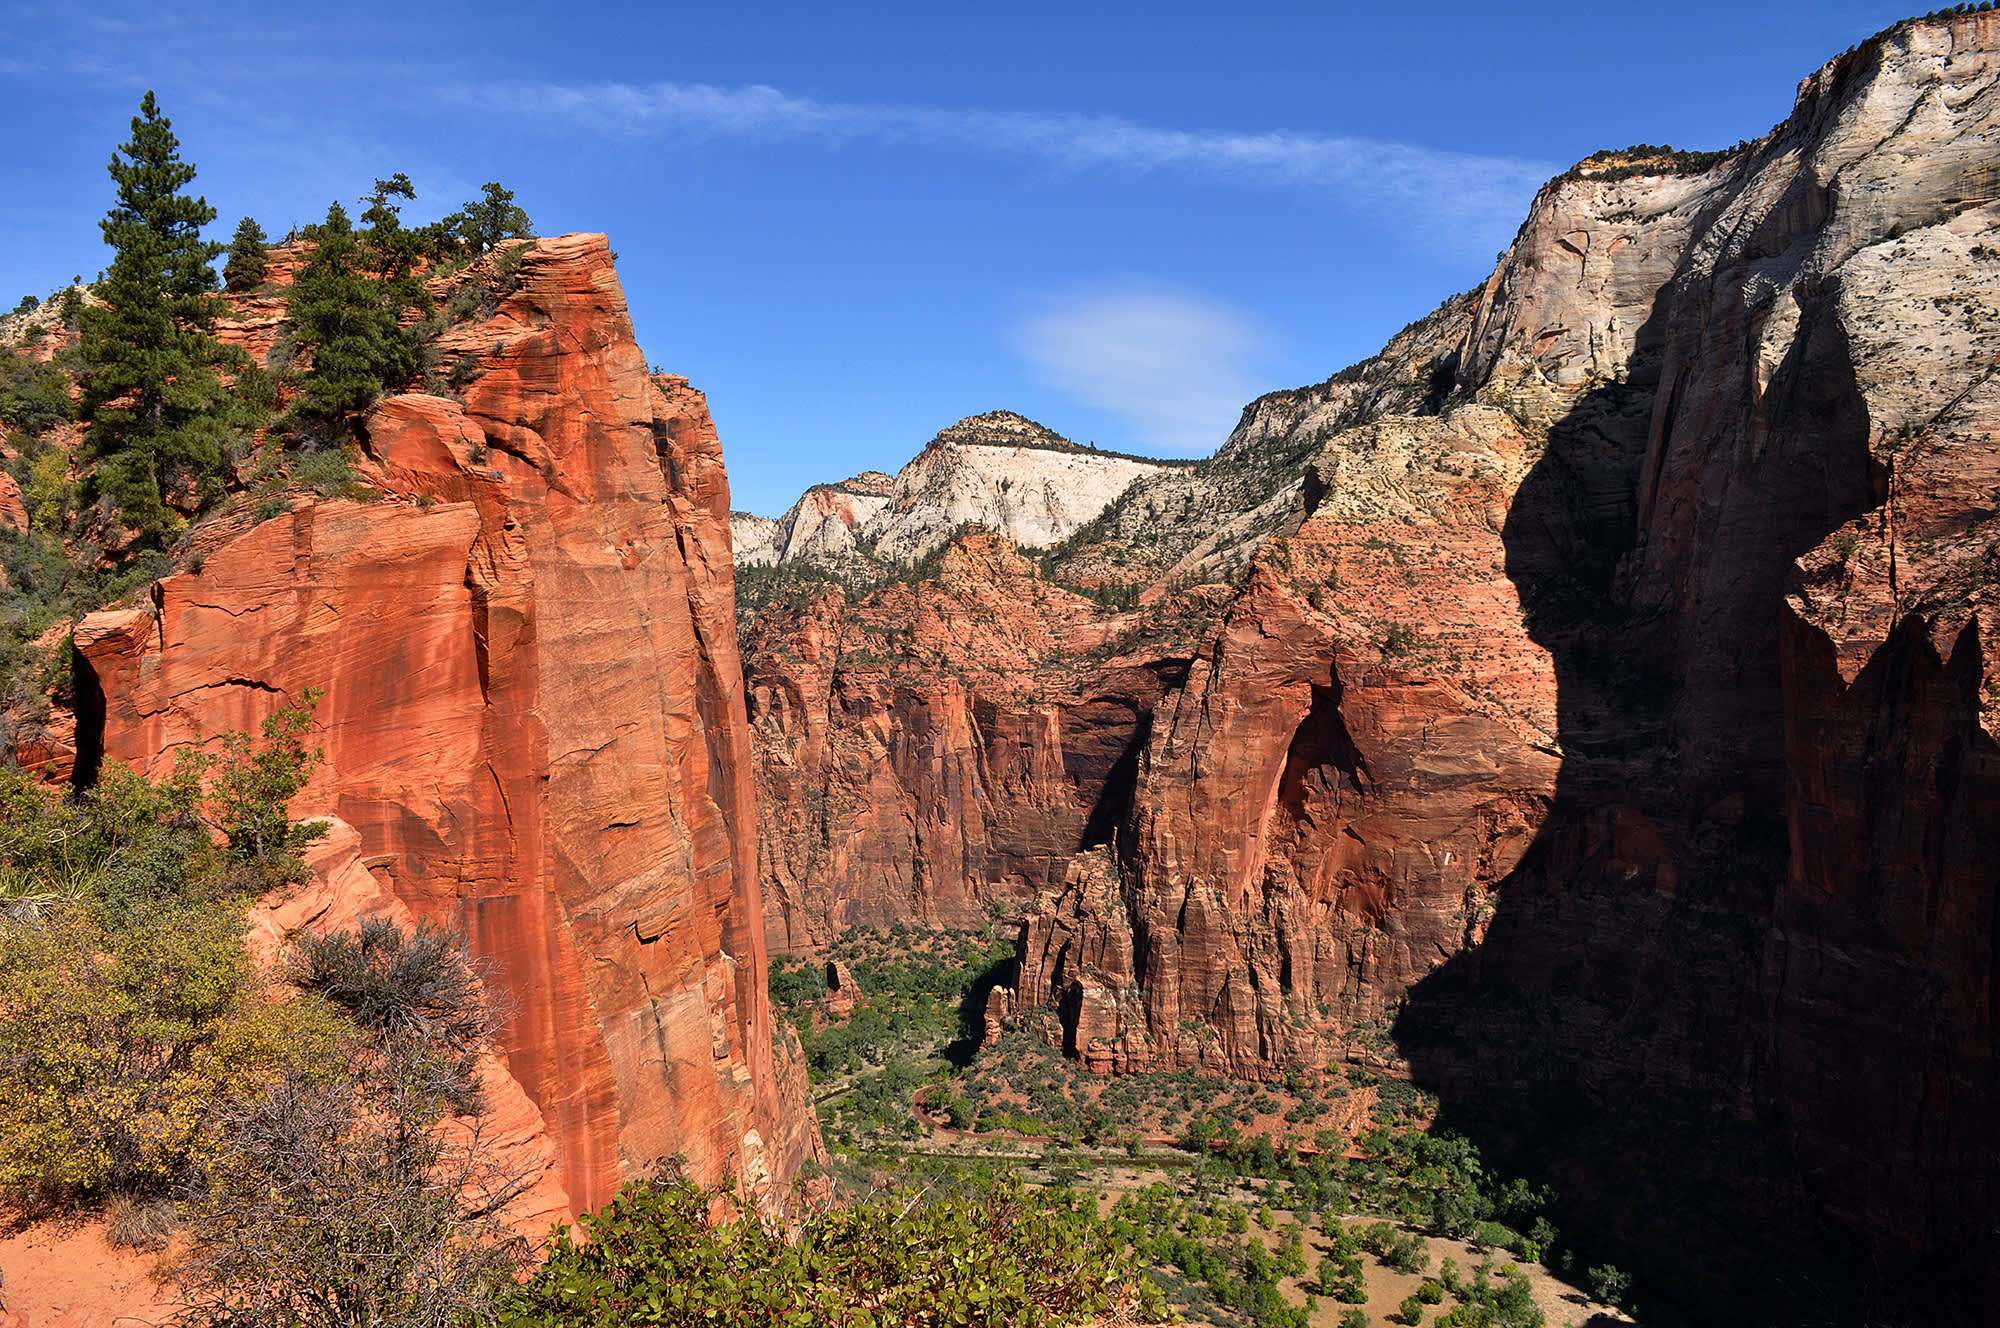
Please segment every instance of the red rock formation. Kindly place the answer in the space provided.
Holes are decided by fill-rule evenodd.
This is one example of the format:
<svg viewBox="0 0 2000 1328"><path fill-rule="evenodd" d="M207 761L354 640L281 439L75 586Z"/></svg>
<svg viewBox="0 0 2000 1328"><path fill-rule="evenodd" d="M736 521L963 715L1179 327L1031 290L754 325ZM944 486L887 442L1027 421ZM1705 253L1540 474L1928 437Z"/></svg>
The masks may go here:
<svg viewBox="0 0 2000 1328"><path fill-rule="evenodd" d="M837 960L828 962L826 966L827 1009L834 1016L843 1018L853 1012L860 1000L862 992L857 979L846 963Z"/></svg>
<svg viewBox="0 0 2000 1328"><path fill-rule="evenodd" d="M1245 417L1267 439L1325 439L1290 521L1197 646L1152 653L1187 663L1118 733L1137 769L1129 812L1091 836L1073 828L1095 785L1023 783L1013 815L1051 855L1030 875L1019 990L987 1007L1055 1006L1072 1051L1098 1070L1165 1062L1260 1076L1341 1056L1358 1024L1391 1018L1419 1082L1443 1096L1445 1119L1548 1169L1580 1216L1687 1294L1744 1308L1785 1304L1810 1283L1968 1289L1937 1321L1999 1298L2000 1163L1989 1128L2000 1108L1994 977L2000 966L2000 781L2000 517L2000 216L1993 159L2000 16L1978 13L1898 26L1807 79L1785 125L1707 168L1595 166L1549 186L1485 289L1441 310L1355 381L1261 399ZM755 658L766 780L792 770L889 811L826 817L826 848L856 864L786 898L788 934L895 914L929 918L905 883L1000 900L1025 894L962 847L990 843L932 772L997 770L1039 747L1007 729L1021 709L931 726L912 703L950 696L961 663L854 666L840 652L852 623L879 634L885 601L808 620L789 648L762 636ZM978 681L979 695L1108 696L1108 668L1043 630L1018 596L991 596L1008 650ZM1187 492L1229 492L1207 471ZM1370 399L1418 413L1373 416ZM1107 538L1094 565L1121 565Z"/></svg>
<svg viewBox="0 0 2000 1328"><path fill-rule="evenodd" d="M1059 882L1079 843L1104 842L1123 811L1114 770L1178 664L1141 654L1119 657L1120 642L1137 633L1184 638L1187 630L1171 613L1105 615L1083 597L1051 585L998 536L965 537L944 554L931 581L890 587L856 606L836 592L794 611L775 605L750 629L749 699L756 738L764 888L770 944L786 950L810 949L847 926L982 925L991 913Z"/></svg>
<svg viewBox="0 0 2000 1328"><path fill-rule="evenodd" d="M1990 826L2000 770L1992 708L2000 666L1988 572L2000 543L1993 338L2000 329L2000 274L1990 264L1992 91L2000 79L2000 20L1984 13L1900 26L1807 79L1790 120L1683 189L1695 209L1671 278L1653 297L1624 372L1573 394L1509 505L1508 569L1531 608L1523 625L1554 661L1562 765L1547 821L1510 882L1485 942L1412 991L1402 1031L1421 1079L1503 1147L1530 1139L1599 1229L1626 1238L1689 1293L1768 1305L1811 1282L1910 1298L1875 1311L1929 1321L1983 1321L1999 1288L2000 1166L1987 1126L2000 1108L1994 1002L2000 890ZM1518 345L1558 317L1513 318Z"/></svg>
<svg viewBox="0 0 2000 1328"><path fill-rule="evenodd" d="M10 474L0 473L0 526L16 531L27 531L29 524L28 515L19 486ZM4 580L0 580L0 588L4 588Z"/></svg>
<svg viewBox="0 0 2000 1328"><path fill-rule="evenodd" d="M380 502L304 501L261 525L223 519L207 534L202 568L157 582L150 607L94 614L78 628L85 765L109 758L148 768L179 746L255 722L309 686L325 689L312 732L328 757L294 811L332 814L355 830L360 864L410 912L463 927L512 1007L503 1047L506 1069L547 1123L570 1201L591 1208L661 1155L686 1153L697 1176L783 1183L816 1139L797 1067L776 1058L765 981L748 735L734 631L726 481L706 404L682 379L648 377L602 236L568 236L535 244L491 319L446 333L443 354L476 356L480 370L463 400L407 395L385 399L366 420L364 475L384 492Z"/></svg>
<svg viewBox="0 0 2000 1328"><path fill-rule="evenodd" d="M1141 765L1120 898L1114 862L1073 869L1068 890L1029 919L1019 1000L1059 1007L1074 1051L1094 1068L1139 1069L1157 1061L1257 1077L1345 1058L1354 1027L1389 1014L1410 984L1484 933L1493 891L1534 837L1558 763L1534 714L1554 685L1536 651L1508 650L1500 626L1519 615L1510 584L1492 568L1499 537L1484 528L1409 551L1425 559L1422 598L1399 584L1405 611L1423 612L1419 639L1384 652L1339 611L1317 613L1286 582L1340 565L1355 586L1378 528L1310 522L1283 549L1284 574L1260 566L1196 658L1183 690L1160 704ZM1496 689L1473 697L1464 678L1439 667L1476 642L1491 647L1485 673Z"/></svg>

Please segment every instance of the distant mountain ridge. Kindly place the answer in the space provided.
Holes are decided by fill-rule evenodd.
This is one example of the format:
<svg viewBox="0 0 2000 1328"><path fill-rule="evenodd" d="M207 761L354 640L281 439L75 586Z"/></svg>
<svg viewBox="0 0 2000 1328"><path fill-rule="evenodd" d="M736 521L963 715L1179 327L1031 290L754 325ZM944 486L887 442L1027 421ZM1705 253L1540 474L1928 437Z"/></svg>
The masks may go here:
<svg viewBox="0 0 2000 1328"><path fill-rule="evenodd" d="M831 571L849 572L917 560L941 548L955 529L973 524L989 527L1023 548L1043 548L1059 543L1097 517L1137 480L1191 470L1192 464L1103 451L1077 443L1024 416L1005 410L965 417L937 433L895 477L869 471L838 483L813 485L776 521L742 512L730 515L738 567L801 563Z"/></svg>

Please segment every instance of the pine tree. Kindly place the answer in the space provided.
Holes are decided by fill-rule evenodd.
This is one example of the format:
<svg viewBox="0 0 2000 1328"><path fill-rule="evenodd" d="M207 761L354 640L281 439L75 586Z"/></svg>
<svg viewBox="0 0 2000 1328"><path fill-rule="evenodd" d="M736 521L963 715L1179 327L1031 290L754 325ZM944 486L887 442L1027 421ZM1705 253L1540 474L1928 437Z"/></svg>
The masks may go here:
<svg viewBox="0 0 2000 1328"><path fill-rule="evenodd" d="M483 185L482 198L468 202L456 217L459 233L475 252L482 254L491 250L504 238L534 238L532 224L524 210L515 204L512 191L504 189L497 181Z"/></svg>
<svg viewBox="0 0 2000 1328"><path fill-rule="evenodd" d="M222 307L212 263L224 246L202 240L200 229L218 215L203 198L186 196L196 168L178 158L179 143L149 90L131 124L132 139L117 149L108 169L117 187L116 203L100 224L105 240L116 252L97 291L106 303L81 312L82 356L89 367L79 414L89 426L83 450L93 466L88 481L92 495L107 495L147 540L158 542L179 523L168 503L182 505L191 486L198 501L219 493L233 402L216 370L239 366L244 357L220 344L212 334Z"/></svg>
<svg viewBox="0 0 2000 1328"><path fill-rule="evenodd" d="M229 291L239 293L254 289L264 281L268 263L267 236L255 220L246 216L239 223L231 240L224 269L225 284Z"/></svg>
<svg viewBox="0 0 2000 1328"><path fill-rule="evenodd" d="M365 409L391 383L399 385L412 375L414 362L409 341L364 264L372 261L345 210L336 202L330 206L325 222L310 232L317 249L294 279L288 310L296 343L311 352L311 367L302 380L294 409L300 419L317 422L333 435L345 435L351 416Z"/></svg>
<svg viewBox="0 0 2000 1328"><path fill-rule="evenodd" d="M427 314L431 302L415 272L416 264L432 248L432 237L425 231L406 228L401 223L399 208L390 199L414 200L417 194L408 176L400 172L387 179L377 179L373 190L361 201L369 205L360 218L367 229L362 234L362 262L377 283L379 300L399 322L411 308ZM384 366L384 379L401 381L411 376L416 365L413 354L400 363Z"/></svg>

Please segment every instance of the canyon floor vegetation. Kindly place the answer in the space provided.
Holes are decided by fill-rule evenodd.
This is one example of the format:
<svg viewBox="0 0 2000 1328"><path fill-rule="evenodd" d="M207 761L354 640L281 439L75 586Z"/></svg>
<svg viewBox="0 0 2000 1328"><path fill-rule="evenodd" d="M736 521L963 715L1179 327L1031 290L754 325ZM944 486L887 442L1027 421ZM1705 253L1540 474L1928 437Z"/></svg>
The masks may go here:
<svg viewBox="0 0 2000 1328"><path fill-rule="evenodd" d="M1630 1300L1629 1278L1565 1240L1550 1219L1554 1195L1522 1179L1490 1174L1468 1140L1429 1130L1436 1105L1393 1072L1386 1035L1373 1034L1381 1062L1259 1085L1177 1070L1094 1077L1055 1048L1062 1038L1053 1011L1029 1011L984 1046L986 993L1010 976L1013 947L1008 927L943 932L898 925L887 930L851 929L811 960L774 955L770 981L774 1004L791 1018L806 1050L837 1193L878 1197L930 1187L988 1186L1019 1173L1035 1191L1067 1196L1095 1210L1140 1274L1181 1317L1231 1328L1358 1328L1383 1323L1514 1328L1583 1322Z"/></svg>

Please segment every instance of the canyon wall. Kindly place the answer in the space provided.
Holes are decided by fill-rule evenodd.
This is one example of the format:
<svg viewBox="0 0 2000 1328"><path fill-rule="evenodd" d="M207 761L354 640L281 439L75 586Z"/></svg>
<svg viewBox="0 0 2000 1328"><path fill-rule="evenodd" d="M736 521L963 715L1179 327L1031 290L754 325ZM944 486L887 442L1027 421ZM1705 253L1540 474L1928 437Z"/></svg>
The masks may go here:
<svg viewBox="0 0 2000 1328"><path fill-rule="evenodd" d="M1104 842L1123 815L1106 804L1133 742L1158 696L1177 679L1172 658L1118 656L1120 618L1101 615L1089 599L1048 583L1004 538L979 532L947 548L929 580L893 585L854 604L838 589L762 613L749 635L748 689L756 756L766 931L776 949L809 950L849 926L980 926L1057 884L1080 845Z"/></svg>
<svg viewBox="0 0 2000 1328"><path fill-rule="evenodd" d="M1708 174L1709 195L1635 345L1636 373L1587 389L1552 426L1546 455L1516 492L1506 525L1509 571L1532 608L1525 625L1556 667L1563 764L1547 822L1510 883L1488 940L1412 991L1399 1031L1417 1072L1465 1122L1550 1163L1582 1203L1672 1275L1719 1295L1840 1319L1900 1308L1810 1303L1860 1280L1964 1300L1920 1305L1938 1322L1992 1302L2000 1176L1989 1126L2000 1104L1995 1072L1996 891L1992 604L2000 274L1992 140L2000 25L1977 14L1903 26L1837 60L1803 84L1790 120ZM1601 428L1603 413L1647 386L1641 432Z"/></svg>
<svg viewBox="0 0 2000 1328"><path fill-rule="evenodd" d="M462 398L409 394L382 399L366 417L352 497L296 499L268 520L245 499L196 532L188 569L154 584L148 606L93 614L78 627L78 768L84 779L105 759L156 770L178 748L257 722L310 687L323 689L311 736L327 755L293 812L333 816L353 838L349 862L412 914L463 929L508 1009L500 1059L543 1122L570 1205L590 1209L659 1157L683 1152L704 1181L733 1176L762 1191L785 1184L818 1143L797 1057L776 1046L767 996L750 742L735 631L727 481L707 404L683 379L648 375L603 236L575 235L533 243L508 279L490 270L492 313L446 330L439 354L470 369Z"/></svg>
<svg viewBox="0 0 2000 1328"><path fill-rule="evenodd" d="M1143 612L1075 605L1068 635L1020 606L1056 592L1043 581L987 597L1007 649L982 673L894 631L940 593L766 616L752 650L760 782L792 820L765 830L791 857L771 935L794 946L856 921L954 920L936 900L983 900L1020 918L1021 971L991 1013L1052 1006L1070 1051L1100 1071L1191 1065L1252 1077L1375 1055L1389 1030L1406 1070L1496 1156L1556 1181L1568 1214L1705 1312L1824 1323L1894 1313L1972 1321L2000 1295L1996 954L2000 947L1993 589L2000 551L2000 158L1999 19L1977 13L1897 25L1804 81L1792 116L1763 138L1711 159L1598 157L1546 187L1489 281L1409 328L1383 355L1318 386L1254 402L1222 454L1193 473L1139 480L1048 568L1070 582L1151 580ZM1084 701L1121 711L1087 759L1064 761ZM1044 855L1032 871L988 849L999 824ZM828 853L888 868L815 868L802 825ZM1228 587L1184 585L1229 566L1226 549L1249 561ZM866 667L840 654L848 640L871 642ZM894 812L832 815L844 799Z"/></svg>

